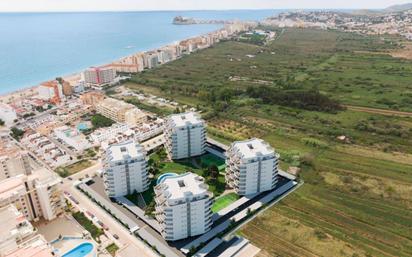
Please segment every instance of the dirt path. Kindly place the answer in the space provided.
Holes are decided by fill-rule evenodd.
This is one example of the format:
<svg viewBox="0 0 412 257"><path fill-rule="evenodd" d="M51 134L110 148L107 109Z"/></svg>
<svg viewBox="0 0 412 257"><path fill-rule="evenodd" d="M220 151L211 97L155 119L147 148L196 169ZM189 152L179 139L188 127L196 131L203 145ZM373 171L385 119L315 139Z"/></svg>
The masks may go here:
<svg viewBox="0 0 412 257"><path fill-rule="evenodd" d="M345 105L345 107L349 110L363 112L377 114L392 116L408 117L412 117L412 112L405 112L392 110L378 109L374 108L364 107L355 106Z"/></svg>

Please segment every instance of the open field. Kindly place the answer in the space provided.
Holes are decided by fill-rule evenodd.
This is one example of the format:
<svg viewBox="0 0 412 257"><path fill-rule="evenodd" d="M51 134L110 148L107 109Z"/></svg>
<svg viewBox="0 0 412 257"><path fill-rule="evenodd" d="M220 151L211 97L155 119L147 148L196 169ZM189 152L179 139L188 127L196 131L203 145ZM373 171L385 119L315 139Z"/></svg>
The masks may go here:
<svg viewBox="0 0 412 257"><path fill-rule="evenodd" d="M55 170L60 176L64 178L72 175L83 170L92 166L93 164L93 162L88 160L82 160L75 163L65 167L60 167Z"/></svg>
<svg viewBox="0 0 412 257"><path fill-rule="evenodd" d="M393 111L412 112L412 60L393 58L388 54L398 42L397 38L368 37L331 31L288 29L277 40L265 46L236 42L224 42L156 69L139 74L128 87L172 99L200 109L208 123L208 135L225 143L250 137L260 137L269 142L281 155L281 167L297 166L302 169L300 176L305 182L302 187L241 229L240 233L262 249L260 256L412 256L412 117L391 115L385 113L361 111L349 108L332 112L318 111L265 102L247 93L248 89L266 86L268 90L288 91L317 89L321 94L346 105ZM249 80L230 80L235 75ZM254 54L256 58L246 58L246 54Z"/></svg>

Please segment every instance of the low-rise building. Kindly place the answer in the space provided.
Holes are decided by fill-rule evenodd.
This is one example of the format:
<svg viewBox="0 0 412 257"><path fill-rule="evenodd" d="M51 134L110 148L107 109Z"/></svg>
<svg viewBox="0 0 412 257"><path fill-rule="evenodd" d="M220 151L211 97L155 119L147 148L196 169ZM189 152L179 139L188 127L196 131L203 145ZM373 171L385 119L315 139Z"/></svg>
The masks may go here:
<svg viewBox="0 0 412 257"><path fill-rule="evenodd" d="M36 235L36 236L29 239L25 241L18 245L17 244L17 248L7 253L1 254L0 252L0 257L54 257L56 256L52 248L45 239L42 235Z"/></svg>
<svg viewBox="0 0 412 257"><path fill-rule="evenodd" d="M123 143L110 145L106 150L102 161L104 173L103 175L106 193L110 197L118 197L128 195L133 193L146 191L149 187L150 183L148 176L147 158L143 147L133 141L129 141Z"/></svg>
<svg viewBox="0 0 412 257"><path fill-rule="evenodd" d="M17 118L17 115L15 110L9 105L0 103L0 120L2 120L5 124L7 126L11 126Z"/></svg>
<svg viewBox="0 0 412 257"><path fill-rule="evenodd" d="M105 99L105 95L101 92L96 91L93 91L82 94L79 99L83 102L81 103L92 106L95 108L99 103Z"/></svg>
<svg viewBox="0 0 412 257"><path fill-rule="evenodd" d="M133 105L113 98L107 98L103 100L96 106L96 111L100 114L117 122L124 123L126 122L126 112L135 108L137 108Z"/></svg>
<svg viewBox="0 0 412 257"><path fill-rule="evenodd" d="M160 224L161 228L161 233L165 240L174 241L193 236L200 235L210 230L212 225L212 215L211 206L213 202L212 198L213 194L208 191L208 187L203 178L193 173L187 173L182 175L167 177L155 187L156 214L156 218Z"/></svg>
<svg viewBox="0 0 412 257"><path fill-rule="evenodd" d="M2 224L2 227L0 231L0 256L4 256L12 252L18 248L18 244L22 243L22 242L35 234L35 229L23 214L17 210L15 206L10 205L0 208L0 224Z"/></svg>
<svg viewBox="0 0 412 257"><path fill-rule="evenodd" d="M54 133L56 137L69 146L80 152L84 151L84 150L89 148L92 147L92 146L85 136L75 129L67 126L63 126L54 129Z"/></svg>
<svg viewBox="0 0 412 257"><path fill-rule="evenodd" d="M166 149L169 155L173 159L180 159L192 157L201 155L205 153L206 141L206 133L205 122L201 118L199 114L192 112L187 113L175 114L169 116L166 121L165 129Z"/></svg>
<svg viewBox="0 0 412 257"><path fill-rule="evenodd" d="M272 190L276 185L277 181L279 156L269 144L260 139L250 139L250 140L234 142L226 153L227 157L226 162L226 183L234 189L240 195L247 195Z"/></svg>
<svg viewBox="0 0 412 257"><path fill-rule="evenodd" d="M146 113L139 109L135 107L125 112L125 123L129 125L130 126L134 126L141 125L146 122L147 122L148 118L148 116Z"/></svg>

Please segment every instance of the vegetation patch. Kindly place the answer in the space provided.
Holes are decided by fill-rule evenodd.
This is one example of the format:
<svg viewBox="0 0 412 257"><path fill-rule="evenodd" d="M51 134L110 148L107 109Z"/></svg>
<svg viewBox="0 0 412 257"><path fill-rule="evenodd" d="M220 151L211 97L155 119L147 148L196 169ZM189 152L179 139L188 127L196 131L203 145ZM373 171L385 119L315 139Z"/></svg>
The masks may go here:
<svg viewBox="0 0 412 257"><path fill-rule="evenodd" d="M72 214L72 215L80 225L90 232L91 236L98 242L100 242L99 237L104 234L103 230L95 226L92 221L91 221L81 212L76 212Z"/></svg>
<svg viewBox="0 0 412 257"><path fill-rule="evenodd" d="M215 199L214 203L212 206L212 212L216 213L228 206L240 198L239 197L236 193L230 193L225 195L224 195Z"/></svg>

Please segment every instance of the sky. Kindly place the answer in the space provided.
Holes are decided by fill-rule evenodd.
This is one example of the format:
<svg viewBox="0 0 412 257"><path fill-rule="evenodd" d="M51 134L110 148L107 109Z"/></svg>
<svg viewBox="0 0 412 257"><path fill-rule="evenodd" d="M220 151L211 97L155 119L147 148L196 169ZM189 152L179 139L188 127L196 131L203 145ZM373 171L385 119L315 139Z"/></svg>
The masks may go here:
<svg viewBox="0 0 412 257"><path fill-rule="evenodd" d="M391 5L412 2L412 0L0 0L0 12L32 12L55 11L119 11L150 10L209 10L232 9L328 9L375 9L384 8Z"/></svg>

